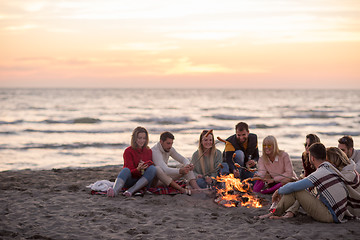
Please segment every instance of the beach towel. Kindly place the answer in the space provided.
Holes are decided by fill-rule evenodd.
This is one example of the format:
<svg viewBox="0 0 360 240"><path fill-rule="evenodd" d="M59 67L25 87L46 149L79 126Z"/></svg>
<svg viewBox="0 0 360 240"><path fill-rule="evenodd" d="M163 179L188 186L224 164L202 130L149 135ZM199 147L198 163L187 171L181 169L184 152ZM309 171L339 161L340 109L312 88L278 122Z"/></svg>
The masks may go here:
<svg viewBox="0 0 360 240"><path fill-rule="evenodd" d="M105 195L107 194L107 190L108 188L113 186L114 182L111 182L107 180L101 180L87 186L86 187L91 189L90 195ZM149 192L153 194L162 195L171 195L180 194L180 191L175 189L171 187L160 185L161 186L152 187L148 189ZM186 187L186 182L182 180L177 180L176 183L180 186L184 188ZM128 190L127 189L127 188L123 188L122 191Z"/></svg>
<svg viewBox="0 0 360 240"><path fill-rule="evenodd" d="M102 192L104 191L106 192L109 187L113 187L114 183L115 182L111 182L107 180L99 180L94 183L87 186L86 187L91 189L93 191L98 191Z"/></svg>

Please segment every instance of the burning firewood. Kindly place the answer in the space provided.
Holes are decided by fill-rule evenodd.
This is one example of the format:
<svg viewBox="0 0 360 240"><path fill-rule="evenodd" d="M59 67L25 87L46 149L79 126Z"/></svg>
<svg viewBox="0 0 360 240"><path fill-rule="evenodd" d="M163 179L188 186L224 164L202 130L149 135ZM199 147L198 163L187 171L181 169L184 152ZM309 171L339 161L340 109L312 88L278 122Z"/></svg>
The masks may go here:
<svg viewBox="0 0 360 240"><path fill-rule="evenodd" d="M260 203L264 201L253 195L250 184L246 181L241 182L241 179L235 178L233 174L226 175L217 177L217 181L224 183L224 188L217 189L217 197L214 201L219 204L226 207L235 207L240 206L260 208L263 205Z"/></svg>

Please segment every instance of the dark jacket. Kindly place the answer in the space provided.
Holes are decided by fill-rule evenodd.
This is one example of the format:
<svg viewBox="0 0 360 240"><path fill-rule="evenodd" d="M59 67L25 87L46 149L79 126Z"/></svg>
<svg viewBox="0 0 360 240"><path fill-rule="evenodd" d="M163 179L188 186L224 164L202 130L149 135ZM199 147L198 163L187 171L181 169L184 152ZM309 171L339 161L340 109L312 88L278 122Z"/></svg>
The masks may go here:
<svg viewBox="0 0 360 240"><path fill-rule="evenodd" d="M235 134L226 139L227 142L225 147L224 154L224 160L228 163L230 172L234 171L234 164L232 160L233 155L235 151L240 150L244 152L245 157L244 161L245 165L251 155L251 159L255 160L257 162L259 158L257 135L252 133L249 133L248 138L248 142L246 150L243 145L239 143L237 139Z"/></svg>

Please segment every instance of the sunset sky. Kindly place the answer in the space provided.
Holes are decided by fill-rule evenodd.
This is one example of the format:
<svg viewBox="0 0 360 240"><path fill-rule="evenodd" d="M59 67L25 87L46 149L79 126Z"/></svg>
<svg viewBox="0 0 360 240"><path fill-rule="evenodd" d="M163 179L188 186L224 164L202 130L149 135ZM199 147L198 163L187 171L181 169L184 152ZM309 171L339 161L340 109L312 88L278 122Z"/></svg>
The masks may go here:
<svg viewBox="0 0 360 240"><path fill-rule="evenodd" d="M24 0L0 0L0 87L152 87L169 88L173 87L196 88L341 88L360 89L360 0L253 0L249 1L237 0L184 0L180 1L164 0L133 0L129 1L113 0L46 0L42 1Z"/></svg>

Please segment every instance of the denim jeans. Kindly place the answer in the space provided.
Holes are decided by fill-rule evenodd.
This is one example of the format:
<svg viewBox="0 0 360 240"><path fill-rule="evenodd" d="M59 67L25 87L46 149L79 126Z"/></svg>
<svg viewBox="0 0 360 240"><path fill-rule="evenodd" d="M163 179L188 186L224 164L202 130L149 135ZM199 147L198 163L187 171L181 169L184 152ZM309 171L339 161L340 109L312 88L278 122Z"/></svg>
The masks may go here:
<svg viewBox="0 0 360 240"><path fill-rule="evenodd" d="M236 157L235 155L234 161L240 165L240 166L245 167L245 156L243 151L241 150L237 150L236 152L235 150ZM244 179L251 178L254 176L254 173L240 168L239 170L240 174L240 178L242 182Z"/></svg>
<svg viewBox="0 0 360 240"><path fill-rule="evenodd" d="M223 167L218 170L218 175L217 173L218 177L220 175L225 175L229 174L229 167L227 163L223 162L221 164ZM202 188L207 188L208 184L206 183L205 178L197 178L196 181L199 187Z"/></svg>
<svg viewBox="0 0 360 240"><path fill-rule="evenodd" d="M123 168L119 174L118 174L117 178L121 178L124 182L125 183L124 186L125 188L129 188L133 186L139 179L135 178L132 177L131 172L129 168ZM156 174L156 169L154 165L150 165L144 172L143 177L145 177L149 183L148 182L148 186L149 188Z"/></svg>

